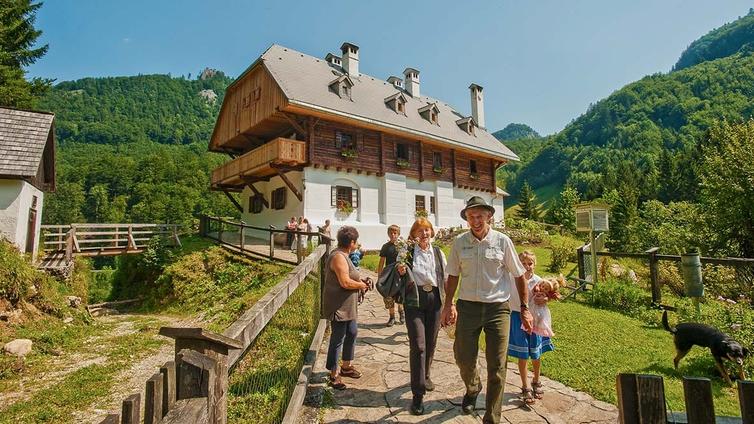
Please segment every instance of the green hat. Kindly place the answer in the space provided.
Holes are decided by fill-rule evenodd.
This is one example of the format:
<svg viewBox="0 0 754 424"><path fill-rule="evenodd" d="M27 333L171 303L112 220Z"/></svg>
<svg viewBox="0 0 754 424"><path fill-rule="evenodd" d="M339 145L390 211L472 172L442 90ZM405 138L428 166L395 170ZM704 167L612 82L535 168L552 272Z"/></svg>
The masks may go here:
<svg viewBox="0 0 754 424"><path fill-rule="evenodd" d="M482 197L476 196L472 196L467 202L465 208L461 210L460 214L463 219L466 220L466 210L472 208L481 207L489 210L492 215L494 215L495 211L494 207L486 203L486 201Z"/></svg>

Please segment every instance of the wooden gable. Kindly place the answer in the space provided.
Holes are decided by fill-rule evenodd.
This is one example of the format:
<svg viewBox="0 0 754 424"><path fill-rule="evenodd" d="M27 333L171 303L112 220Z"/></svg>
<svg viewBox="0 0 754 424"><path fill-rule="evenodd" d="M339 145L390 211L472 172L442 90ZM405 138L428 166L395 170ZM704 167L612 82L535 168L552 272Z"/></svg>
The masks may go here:
<svg viewBox="0 0 754 424"><path fill-rule="evenodd" d="M288 101L284 94L262 62L259 61L227 88L223 102L209 145L209 150L219 152L242 152L257 144L256 140L273 138L289 124L283 117L276 116L276 112L287 107Z"/></svg>

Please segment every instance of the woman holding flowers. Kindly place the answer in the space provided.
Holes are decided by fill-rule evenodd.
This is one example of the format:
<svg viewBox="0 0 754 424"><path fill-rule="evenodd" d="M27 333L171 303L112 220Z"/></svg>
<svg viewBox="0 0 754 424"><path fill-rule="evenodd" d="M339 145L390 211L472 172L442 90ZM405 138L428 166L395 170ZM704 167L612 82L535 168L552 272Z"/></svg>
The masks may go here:
<svg viewBox="0 0 754 424"><path fill-rule="evenodd" d="M409 233L410 242L405 249L405 261L397 266L400 275L408 275L405 291L404 305L407 329L410 346L410 354L409 358L411 387L413 398L410 410L413 415L423 415L423 397L426 392L434 390L434 385L430 378L430 371L440 325L440 314L444 293L446 259L440 248L430 243L435 234L431 222L425 218L417 218ZM403 256L399 252L399 263Z"/></svg>

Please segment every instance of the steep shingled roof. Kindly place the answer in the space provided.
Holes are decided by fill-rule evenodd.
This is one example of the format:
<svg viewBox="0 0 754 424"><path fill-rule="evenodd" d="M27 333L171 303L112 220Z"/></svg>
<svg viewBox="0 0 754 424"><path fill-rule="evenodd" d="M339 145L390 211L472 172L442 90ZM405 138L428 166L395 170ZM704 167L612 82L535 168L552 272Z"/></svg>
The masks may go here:
<svg viewBox="0 0 754 424"><path fill-rule="evenodd" d="M54 114L4 108L0 107L0 175L18 177L36 177L48 138L54 119Z"/></svg>
<svg viewBox="0 0 754 424"><path fill-rule="evenodd" d="M364 74L357 77L350 77L354 84L351 93L351 100L343 99L328 89L329 83L342 74L338 67L332 66L325 61L279 45L272 45L260 58L288 99L290 103L404 131L419 136L474 150L506 160L518 160L517 156L488 132L480 128L472 135L463 130L456 124L456 120L467 117L441 101L423 95L417 98L405 94L407 101L405 107L406 115L396 113L385 104L385 99L395 94L396 87L386 81ZM432 103L436 103L439 109L438 124L433 124L421 117L418 110Z"/></svg>

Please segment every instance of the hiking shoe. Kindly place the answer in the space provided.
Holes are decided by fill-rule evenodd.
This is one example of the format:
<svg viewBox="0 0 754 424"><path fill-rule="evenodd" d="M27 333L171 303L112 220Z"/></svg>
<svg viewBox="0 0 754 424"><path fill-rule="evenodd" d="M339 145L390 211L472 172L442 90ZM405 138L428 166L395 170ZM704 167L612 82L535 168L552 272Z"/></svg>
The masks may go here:
<svg viewBox="0 0 754 424"><path fill-rule="evenodd" d="M396 321L394 316L390 316L388 321L386 325L388 326L386 327L390 327L394 326Z"/></svg>
<svg viewBox="0 0 754 424"><path fill-rule="evenodd" d="M426 378L425 383L425 390L428 391L434 391L435 387L435 386L431 379L430 378Z"/></svg>
<svg viewBox="0 0 754 424"><path fill-rule="evenodd" d="M474 411L477 399L479 392L471 395L469 394L465 394L462 401L462 412L465 414L470 414Z"/></svg>

